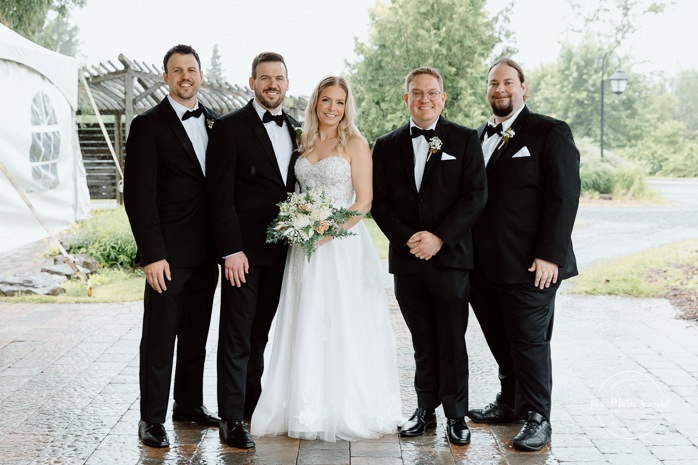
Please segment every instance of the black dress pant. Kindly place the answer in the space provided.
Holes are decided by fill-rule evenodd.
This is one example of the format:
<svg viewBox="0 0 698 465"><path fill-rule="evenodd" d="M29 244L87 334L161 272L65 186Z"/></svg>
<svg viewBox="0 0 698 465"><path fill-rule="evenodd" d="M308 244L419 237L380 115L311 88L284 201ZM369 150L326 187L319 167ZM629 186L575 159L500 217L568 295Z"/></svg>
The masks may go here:
<svg viewBox="0 0 698 465"><path fill-rule="evenodd" d="M465 340L468 318L468 270L438 268L430 264L424 271L416 274L395 274L394 278L396 298L412 337L416 369L414 381L419 407L428 410L433 410L441 404L448 418L463 418L468 411L468 356Z"/></svg>
<svg viewBox="0 0 698 465"><path fill-rule="evenodd" d="M221 304L217 367L218 375L218 398L219 416L224 420L250 419L261 394L261 379L264 368L264 352L268 339L269 331L278 306L281 287L283 278L286 254L282 254L269 266L260 267L250 266L245 282L240 288L231 285L229 281L223 280L221 286Z"/></svg>
<svg viewBox="0 0 698 465"><path fill-rule="evenodd" d="M177 363L175 375L174 398L177 403L185 407L197 407L203 405L203 375L207 341L214 297L218 276L218 265L212 260L201 264L196 268L171 268L171 281L166 282L167 290L158 294L146 282L144 297L144 313L142 335L140 347L140 367L139 372L141 395L141 419L153 423L161 423L165 421L169 396L175 345L177 341Z"/></svg>
<svg viewBox="0 0 698 465"><path fill-rule="evenodd" d="M561 281L543 290L533 286L533 273L529 284L497 284L488 280L482 271L476 268L471 275L471 287L470 302L492 353L499 367L499 377L501 384L501 401L515 409L517 415L525 417L528 411L534 411L549 419L551 408L552 378L551 350L550 345L553 327L555 297Z"/></svg>

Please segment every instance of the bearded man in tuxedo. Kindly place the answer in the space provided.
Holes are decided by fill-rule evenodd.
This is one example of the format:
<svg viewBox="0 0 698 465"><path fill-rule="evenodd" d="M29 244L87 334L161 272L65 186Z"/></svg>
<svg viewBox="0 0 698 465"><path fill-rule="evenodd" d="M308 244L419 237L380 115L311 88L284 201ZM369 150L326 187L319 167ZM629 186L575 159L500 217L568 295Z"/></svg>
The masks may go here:
<svg viewBox="0 0 698 465"><path fill-rule="evenodd" d="M261 379L264 366L263 354L268 340L268 334L278 305L287 249L286 244L266 244L266 227L278 216L278 205L295 187L294 163L297 157L295 128L299 123L281 109L289 84L286 64L282 55L265 51L254 58L248 83L255 96L247 105L220 118L213 127L207 154L207 192L218 254L222 259L225 278L221 285L220 329L218 351L218 405L221 418L220 437L230 446L247 449L255 446L245 421L250 419L261 394Z"/></svg>
<svg viewBox="0 0 698 465"><path fill-rule="evenodd" d="M549 442L552 432L550 423L552 376L550 341L552 336L555 296L562 280L577 275L577 268L571 238L580 195L579 155L569 126L564 122L529 111L525 103L527 87L521 67L511 59L501 59L490 67L487 77L487 98L494 115L478 129L483 145L489 189L488 202L473 229L476 260L471 279L471 304L499 368L501 391L494 402L483 408L470 410L467 415L475 422L492 423L525 422L513 442L515 448L521 450L540 450Z"/></svg>
<svg viewBox="0 0 698 465"><path fill-rule="evenodd" d="M410 72L406 77L404 101L410 112L410 122L377 139L373 154L374 170L372 216L389 240L389 270L394 276L395 292L401 311L412 336L416 367L414 380L418 405L413 415L402 428L400 434L404 437L418 436L436 425L435 409L441 404L447 419L448 439L455 444L469 444L471 435L464 418L468 409L468 359L465 340L468 316L468 274L473 265L471 228L483 208L487 195L486 179L482 153L476 131L456 124L441 116L446 97L440 72L430 67L421 67Z"/></svg>
<svg viewBox="0 0 698 465"><path fill-rule="evenodd" d="M168 447L169 441L164 426L169 394L175 342L177 340L177 364L175 374L173 420L194 422L207 426L218 426L219 418L207 410L203 403L203 377L206 346L218 273L212 241L211 228L205 201L205 161L209 125L218 115L198 102L197 96L203 77L198 53L188 45L176 45L165 54L163 79L169 87L169 94L158 105L138 116L132 121L127 142L124 182L124 204L138 248L138 258L145 272L144 315L140 354L141 419L139 423L139 438L143 444L153 447Z"/></svg>

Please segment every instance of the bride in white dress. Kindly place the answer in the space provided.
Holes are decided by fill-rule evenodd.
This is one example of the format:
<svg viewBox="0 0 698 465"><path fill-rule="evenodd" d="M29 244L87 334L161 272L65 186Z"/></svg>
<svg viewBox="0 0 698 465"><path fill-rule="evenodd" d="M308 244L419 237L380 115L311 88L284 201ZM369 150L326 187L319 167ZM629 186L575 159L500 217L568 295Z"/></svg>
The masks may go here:
<svg viewBox="0 0 698 465"><path fill-rule="evenodd" d="M343 225L356 235L340 239L322 238L308 263L301 247L294 246L289 250L277 316L271 358L262 381L262 395L251 419L251 433L256 436L286 434L290 437L331 441L368 439L395 432L403 422L394 335L390 324L383 269L362 216L354 216ZM366 214L370 210L372 195L372 165L370 149L354 124L356 114L350 89L344 77L328 76L320 82L311 96L303 129L302 154L294 168L302 191L321 185L333 204Z"/></svg>

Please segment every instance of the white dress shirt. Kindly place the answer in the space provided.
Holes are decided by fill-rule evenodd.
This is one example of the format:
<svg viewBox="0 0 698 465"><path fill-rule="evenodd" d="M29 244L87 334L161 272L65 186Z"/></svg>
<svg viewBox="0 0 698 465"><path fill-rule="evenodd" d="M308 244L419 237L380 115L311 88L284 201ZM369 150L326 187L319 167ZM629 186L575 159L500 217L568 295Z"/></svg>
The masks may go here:
<svg viewBox="0 0 698 465"><path fill-rule="evenodd" d="M208 142L208 135L205 124L206 114L202 113L198 118L191 117L186 120L182 120L184 113L189 110L195 110L200 104L197 100L197 104L194 108L190 109L179 103L168 94L167 97L184 128L192 144L203 173L205 177L206 171L206 149Z"/></svg>
<svg viewBox="0 0 698 465"><path fill-rule="evenodd" d="M293 151L293 142L291 138L289 130L285 127L288 123L284 121L283 125L279 126L276 122L272 121L263 124L269 136L283 180L285 185L287 182L288 170ZM267 110L260 106L255 99L253 105L261 120L264 114ZM281 109L277 108L275 113L269 112L274 116L278 115L282 113Z"/></svg>
<svg viewBox="0 0 698 465"><path fill-rule="evenodd" d="M420 189L429 150L429 141L427 141L425 137L421 136L412 138L412 144L414 156L414 163L415 161L414 170L415 182L418 192ZM425 130L435 129L438 120L427 128L419 128ZM418 127L410 118L410 136L411 134L412 127Z"/></svg>
<svg viewBox="0 0 698 465"><path fill-rule="evenodd" d="M486 132L482 144L482 149L484 156L485 165L487 165L494 152L499 145L502 139L502 136L498 134L494 134L489 137ZM509 129L520 113L525 106L524 103L512 116L502 123L502 133L508 129ZM494 116L492 116L487 124L493 127L497 125L494 121Z"/></svg>

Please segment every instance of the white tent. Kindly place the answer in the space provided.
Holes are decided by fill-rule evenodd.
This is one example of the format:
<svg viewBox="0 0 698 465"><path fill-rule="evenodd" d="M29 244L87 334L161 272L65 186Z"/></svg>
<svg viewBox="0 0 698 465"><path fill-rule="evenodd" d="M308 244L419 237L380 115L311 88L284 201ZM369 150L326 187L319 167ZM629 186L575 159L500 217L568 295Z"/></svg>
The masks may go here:
<svg viewBox="0 0 698 465"><path fill-rule="evenodd" d="M64 230L77 220L85 218L90 210L90 199L78 139L75 118L78 88L78 64L75 59L48 50L26 39L0 24L0 80L4 89L0 94L0 161L18 184L45 223L55 232ZM0 173L0 253L46 237L46 233L6 176Z"/></svg>

